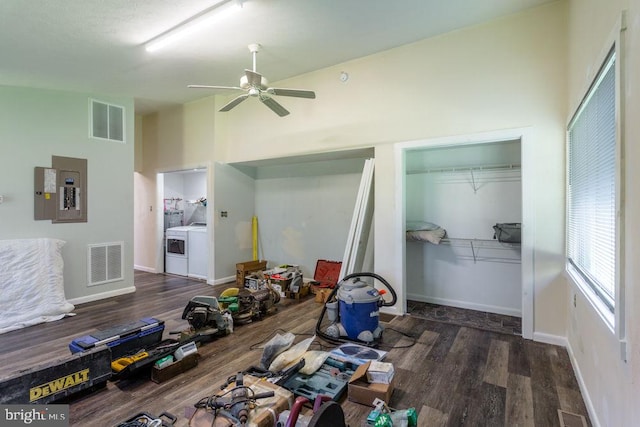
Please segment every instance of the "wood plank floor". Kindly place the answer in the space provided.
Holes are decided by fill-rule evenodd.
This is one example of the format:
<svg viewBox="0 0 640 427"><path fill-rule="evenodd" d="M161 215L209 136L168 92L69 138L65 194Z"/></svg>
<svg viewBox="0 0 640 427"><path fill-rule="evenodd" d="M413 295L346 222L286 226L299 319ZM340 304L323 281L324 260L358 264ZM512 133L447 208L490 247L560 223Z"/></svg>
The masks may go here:
<svg viewBox="0 0 640 427"><path fill-rule="evenodd" d="M382 349L389 351L386 360L395 365L397 385L389 405L396 408L417 408L420 426L560 426L557 409L588 416L565 348L525 340L520 337L404 316L384 322L385 330ZM302 301L286 300L278 305L278 312L258 322L236 327L234 333L199 347L201 358L197 367L159 385L144 377L107 383L105 388L69 400L71 426L113 426L140 412L156 414L167 411L178 416L177 427L188 426L183 409L217 391L227 377L258 362L262 352L251 346L267 339L277 330L292 331L302 340L312 334L322 306L309 298ZM154 317L165 321L165 339L169 331L184 329L187 325L180 317L187 302L195 295L217 295L229 285L212 287L200 281L175 276L135 272L136 293L76 306L76 316L0 335L0 377L43 362L69 355L68 345L73 339L98 330L148 317ZM362 426L370 409L342 398L341 402L351 427ZM333 346L322 342L325 349Z"/></svg>

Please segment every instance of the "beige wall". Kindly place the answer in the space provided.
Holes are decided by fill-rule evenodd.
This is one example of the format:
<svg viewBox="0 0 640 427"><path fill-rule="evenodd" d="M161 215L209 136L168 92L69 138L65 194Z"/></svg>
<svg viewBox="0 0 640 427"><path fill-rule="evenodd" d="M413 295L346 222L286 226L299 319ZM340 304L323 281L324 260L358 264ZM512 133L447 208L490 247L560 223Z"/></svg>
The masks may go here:
<svg viewBox="0 0 640 427"><path fill-rule="evenodd" d="M571 107L567 119L579 103L598 69L605 53L609 49L608 43L623 10L627 10L627 29L623 34L626 46L619 56L626 79L620 100L626 112L622 132L624 137L626 154L625 195L626 212L625 231L625 253L622 259L624 268L625 312L626 339L628 343L627 362L622 361L621 343L613 332L608 329L578 288L570 287L570 295L576 294L576 307L568 306L569 318L567 335L576 370L583 383L583 394L591 410L594 426L626 426L637 425L640 414L637 402L640 391L640 344L638 337L640 329L638 325L640 304L640 269L638 247L640 232L637 219L640 215L640 195L637 184L640 180L640 173L634 162L640 158L640 148L637 143L640 137L640 126L637 119L640 115L640 31L640 0L625 1L571 0L569 4L569 87L568 100Z"/></svg>
<svg viewBox="0 0 640 427"><path fill-rule="evenodd" d="M400 214L395 202L396 193L404 190L395 185L394 144L406 141L527 127L534 147L531 155L536 179L534 194L535 239L535 330L539 339L553 340L565 336L567 296L566 283L562 277L564 245L564 131L567 112L566 75L566 2L555 2L523 13L355 60L277 83L282 87L307 88L317 91L317 100L278 98L292 114L282 119L252 98L229 113L216 113L207 100L179 111L163 112L145 119L145 162L152 169L163 169L181 162L186 165L194 161L194 151L214 161L229 162L274 158L362 147L375 146L376 157L375 272L385 277L394 277L402 262L402 247L395 227ZM206 137L185 135L186 123L206 130L215 116L214 149L201 147ZM345 84L338 79L341 71L349 72L350 78ZM214 102L218 108L229 100L222 97ZM148 159L147 149L158 151ZM391 283L396 288L402 290L402 283ZM176 133L179 139L167 138Z"/></svg>

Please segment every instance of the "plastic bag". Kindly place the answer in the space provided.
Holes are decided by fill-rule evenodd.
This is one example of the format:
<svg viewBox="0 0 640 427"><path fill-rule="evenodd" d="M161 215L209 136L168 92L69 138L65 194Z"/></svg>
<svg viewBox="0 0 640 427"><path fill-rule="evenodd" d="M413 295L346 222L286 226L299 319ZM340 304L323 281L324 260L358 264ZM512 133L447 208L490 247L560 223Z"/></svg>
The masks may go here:
<svg viewBox="0 0 640 427"><path fill-rule="evenodd" d="M301 341L293 346L289 349L279 354L271 364L269 367L269 371L276 372L280 371L293 364L297 363L301 359L313 340L316 338L315 335L311 337ZM305 362L306 365L306 359Z"/></svg>
<svg viewBox="0 0 640 427"><path fill-rule="evenodd" d="M521 243L521 223L497 223L493 226L494 232L494 239L496 239L500 242L509 243Z"/></svg>
<svg viewBox="0 0 640 427"><path fill-rule="evenodd" d="M283 335L277 334L270 340L266 344L264 348L262 356L260 362L260 367L264 369L268 368L274 359L278 355L289 348L293 343L295 336L293 333L288 332Z"/></svg>
<svg viewBox="0 0 640 427"><path fill-rule="evenodd" d="M325 351L309 350L304 353L302 357L305 359L305 365L301 368L299 372L306 375L312 375L319 369L329 356L329 353Z"/></svg>

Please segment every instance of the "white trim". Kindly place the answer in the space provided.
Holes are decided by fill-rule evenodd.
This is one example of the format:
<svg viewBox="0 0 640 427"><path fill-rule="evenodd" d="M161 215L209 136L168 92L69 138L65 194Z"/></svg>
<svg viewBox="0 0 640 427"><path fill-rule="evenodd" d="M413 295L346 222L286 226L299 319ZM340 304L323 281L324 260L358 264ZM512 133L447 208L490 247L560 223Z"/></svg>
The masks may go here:
<svg viewBox="0 0 640 427"><path fill-rule="evenodd" d="M88 296L71 299L68 300L71 304L76 305L91 302L113 297L127 294L136 292L135 286L131 286L129 287L115 290L94 294Z"/></svg>
<svg viewBox="0 0 640 427"><path fill-rule="evenodd" d="M521 141L522 187L522 203L523 243L521 247L522 255L522 333L524 339L532 339L534 331L534 310L535 266L534 262L535 248L535 219L534 190L535 182L533 144L530 137L531 127L526 127L479 133L401 142L394 145L395 170L396 196L395 240L397 259L396 264L402 268L397 268L393 281L402 285L402 295L406 295L406 242L405 238L406 214L405 198L406 152L413 149L420 149L454 145L459 146L519 140ZM406 296L402 302L406 311Z"/></svg>
<svg viewBox="0 0 640 427"><path fill-rule="evenodd" d="M137 265L134 265L134 270L137 270L145 272L157 274L157 272L155 268Z"/></svg>
<svg viewBox="0 0 640 427"><path fill-rule="evenodd" d="M513 308L489 305L451 299L445 298L433 297L415 294L407 294L407 298L416 301L424 302L472 310L499 314L517 317L521 317L521 311Z"/></svg>
<svg viewBox="0 0 640 427"><path fill-rule="evenodd" d="M542 343L555 345L563 347L568 347L568 341L567 337L550 334L539 332L535 332L533 335L533 340L537 342L541 342Z"/></svg>
<svg viewBox="0 0 640 427"><path fill-rule="evenodd" d="M208 284L217 285L229 283L231 284L231 283L235 284L236 277L234 276L229 276L223 278L212 280L214 281L209 281L207 282Z"/></svg>
<svg viewBox="0 0 640 427"><path fill-rule="evenodd" d="M584 379L579 367L579 364L576 358L572 346L568 341L566 347L570 360L572 366L589 416L589 419L593 427L600 427L602 423L600 423L588 389L584 381Z"/></svg>

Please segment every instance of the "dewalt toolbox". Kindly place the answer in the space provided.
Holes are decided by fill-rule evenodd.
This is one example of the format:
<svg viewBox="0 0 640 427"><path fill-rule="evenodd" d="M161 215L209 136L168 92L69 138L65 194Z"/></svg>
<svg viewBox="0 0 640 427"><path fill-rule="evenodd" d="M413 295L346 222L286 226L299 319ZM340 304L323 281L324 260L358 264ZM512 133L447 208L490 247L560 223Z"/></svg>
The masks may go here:
<svg viewBox="0 0 640 427"><path fill-rule="evenodd" d="M69 345L69 347L72 353L83 352L104 345L110 348L112 360L118 359L123 356L133 354L142 349L151 347L160 343L164 329L164 321L149 317L127 324L115 326L111 328L93 333L73 340Z"/></svg>
<svg viewBox="0 0 640 427"><path fill-rule="evenodd" d="M81 353L77 353L61 359L55 359L33 367L27 370L18 372L0 381L0 404L44 404L56 401L81 391L103 386L112 375L110 350L105 346Z"/></svg>

